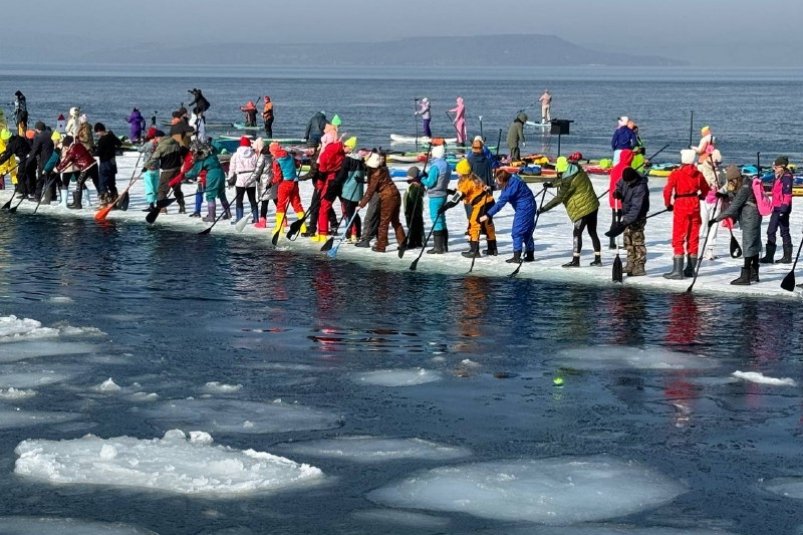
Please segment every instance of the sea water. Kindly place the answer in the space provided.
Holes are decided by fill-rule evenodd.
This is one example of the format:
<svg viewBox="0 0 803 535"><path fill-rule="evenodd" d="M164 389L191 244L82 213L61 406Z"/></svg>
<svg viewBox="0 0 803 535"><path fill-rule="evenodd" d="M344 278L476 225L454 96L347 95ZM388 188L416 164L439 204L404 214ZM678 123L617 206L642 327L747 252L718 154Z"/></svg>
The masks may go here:
<svg viewBox="0 0 803 535"><path fill-rule="evenodd" d="M170 231L169 220L158 226L0 213L0 393L0 529L23 533L67 530L130 533L536 533L715 534L793 533L803 525L800 509L801 353L799 300L651 291L624 287L393 271L269 248L263 240ZM90 75L2 79L3 88L25 84L83 85L98 119L115 122L117 103L103 96L106 83L162 103L197 86L236 89L227 80L111 77ZM424 86L451 96L460 87L513 87L491 80L377 79L340 80L343 95L384 95L401 100ZM556 93L589 93L595 87L639 87L674 103L684 100L664 87L702 88L694 81L653 80L630 84L601 77L596 81L568 79L548 86ZM319 103L327 79L269 80ZM354 121L367 138L380 140L379 123ZM730 81L727 99L742 99L741 82ZM519 99L538 81L517 79ZM758 80L753 91L776 87Z"/></svg>

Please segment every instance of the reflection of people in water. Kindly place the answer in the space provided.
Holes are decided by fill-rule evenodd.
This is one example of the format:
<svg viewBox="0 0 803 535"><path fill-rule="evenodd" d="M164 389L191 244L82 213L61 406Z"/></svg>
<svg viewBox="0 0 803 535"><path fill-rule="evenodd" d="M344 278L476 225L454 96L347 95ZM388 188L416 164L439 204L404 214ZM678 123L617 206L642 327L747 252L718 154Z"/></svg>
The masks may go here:
<svg viewBox="0 0 803 535"><path fill-rule="evenodd" d="M605 329L611 336L611 343L618 345L640 347L645 344L645 332L644 323L650 319L645 304L644 295L642 291L629 287L624 286L617 289L615 298L607 294L601 301L598 310L604 310L608 312L599 315L600 329Z"/></svg>
<svg viewBox="0 0 803 535"><path fill-rule="evenodd" d="M694 294L689 293L671 294L670 299L669 321L665 338L666 343L671 346L681 346L681 349L689 348L696 343L699 337L701 325L700 313ZM696 387L688 381L686 370L679 370L669 373L665 380L664 397L674 409L673 424L680 429L688 426L691 420L693 409L693 403L697 395Z"/></svg>
<svg viewBox="0 0 803 535"><path fill-rule="evenodd" d="M487 305L488 297L491 293L490 279L483 277L473 277L469 276L463 278L460 283L460 291L456 293L459 298L454 301L455 306L454 310L456 321L460 334L460 338L453 350L462 353L477 353L479 349L478 339L482 334L480 327Z"/></svg>

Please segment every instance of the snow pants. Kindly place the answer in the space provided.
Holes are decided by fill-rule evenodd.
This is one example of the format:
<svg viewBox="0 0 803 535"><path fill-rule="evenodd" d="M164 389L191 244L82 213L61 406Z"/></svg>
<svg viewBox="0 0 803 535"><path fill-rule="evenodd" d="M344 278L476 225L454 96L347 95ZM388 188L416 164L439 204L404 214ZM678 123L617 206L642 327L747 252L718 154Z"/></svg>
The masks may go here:
<svg viewBox="0 0 803 535"><path fill-rule="evenodd" d="M685 254L692 256L698 256L699 250L699 237L701 225L701 219L699 205L699 201L696 197L676 199L673 214L673 228L672 243L674 256L682 256Z"/></svg>
<svg viewBox="0 0 803 535"><path fill-rule="evenodd" d="M296 213L304 211L300 197L298 183L294 181L284 180L279 184L278 193L277 213L286 213L288 205L291 205L293 209Z"/></svg>
<svg viewBox="0 0 803 535"><path fill-rule="evenodd" d="M156 170L149 170L143 173L143 178L145 194L145 199L148 204L155 204L157 197L157 191L159 183L159 172Z"/></svg>
<svg viewBox="0 0 803 535"><path fill-rule="evenodd" d="M438 218L438 211L446 203L446 197L429 197L429 211L431 220L433 225L432 230L433 232L446 231L447 227L445 218L445 214Z"/></svg>
<svg viewBox="0 0 803 535"><path fill-rule="evenodd" d="M388 244L388 232L389 226L393 226L397 241L400 245L405 239L405 233L404 228L400 221L401 196L398 190L392 190L391 192L379 195L379 225L377 231L377 236L376 249L379 251L384 251Z"/></svg>
<svg viewBox="0 0 803 535"><path fill-rule="evenodd" d="M643 269L646 262L646 256L647 252L645 242L644 230L646 224L646 220L641 220L627 226L623 235L623 243L627 253L627 258L625 272L632 272L635 268Z"/></svg>
<svg viewBox="0 0 803 535"><path fill-rule="evenodd" d="M776 245L776 232L780 229L783 246L788 248L793 246L792 245L791 237L789 227L789 220L790 216L789 212L783 213L773 211L770 218L767 230L767 243L771 245Z"/></svg>
<svg viewBox="0 0 803 535"><path fill-rule="evenodd" d="M524 246L526 252L534 252L534 242L533 235L535 228L535 223L534 218L536 214L532 211L528 210L526 211L519 211L515 212L511 232L514 252L521 252Z"/></svg>

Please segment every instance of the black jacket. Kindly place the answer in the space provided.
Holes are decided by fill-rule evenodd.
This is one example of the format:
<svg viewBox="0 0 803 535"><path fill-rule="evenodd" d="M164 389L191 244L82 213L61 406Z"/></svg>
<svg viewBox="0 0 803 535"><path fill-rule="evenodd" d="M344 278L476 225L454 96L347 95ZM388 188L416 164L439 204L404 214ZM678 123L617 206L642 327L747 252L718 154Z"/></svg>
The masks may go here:
<svg viewBox="0 0 803 535"><path fill-rule="evenodd" d="M37 157L39 158L40 166L44 166L50 158L54 150L54 144L52 140L52 131L46 128L46 129L36 135L34 138L30 148L30 162L35 161Z"/></svg>
<svg viewBox="0 0 803 535"><path fill-rule="evenodd" d="M321 112L317 112L310 119L304 134L304 139L308 141L312 140L319 143L322 136L327 122L325 115Z"/></svg>
<svg viewBox="0 0 803 535"><path fill-rule="evenodd" d="M647 178L639 175L639 178L629 181L622 179L617 184L616 192L621 195L622 203L622 215L621 224L627 226L645 218L649 210L649 190Z"/></svg>
<svg viewBox="0 0 803 535"><path fill-rule="evenodd" d="M7 142L6 150L0 155L0 166L13 156L17 156L23 166L31 148L27 139L18 135L13 135Z"/></svg>
<svg viewBox="0 0 803 535"><path fill-rule="evenodd" d="M122 143L113 132L110 131L99 137L95 149L95 154L99 159L100 162L105 162L114 159L118 149L122 147Z"/></svg>

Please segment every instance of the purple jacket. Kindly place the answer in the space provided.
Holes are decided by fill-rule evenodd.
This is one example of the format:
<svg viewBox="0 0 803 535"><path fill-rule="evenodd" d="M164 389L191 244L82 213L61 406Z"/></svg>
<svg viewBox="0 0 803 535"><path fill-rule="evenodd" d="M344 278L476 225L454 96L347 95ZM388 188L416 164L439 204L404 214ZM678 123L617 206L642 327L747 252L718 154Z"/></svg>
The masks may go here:
<svg viewBox="0 0 803 535"><path fill-rule="evenodd" d="M146 125L145 119L137 109L135 109L127 119L130 125L130 136L132 140L140 139L141 138Z"/></svg>

